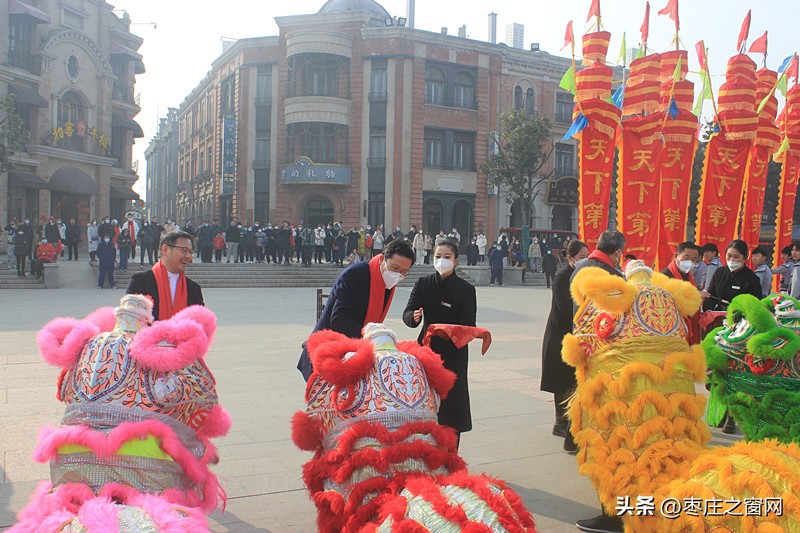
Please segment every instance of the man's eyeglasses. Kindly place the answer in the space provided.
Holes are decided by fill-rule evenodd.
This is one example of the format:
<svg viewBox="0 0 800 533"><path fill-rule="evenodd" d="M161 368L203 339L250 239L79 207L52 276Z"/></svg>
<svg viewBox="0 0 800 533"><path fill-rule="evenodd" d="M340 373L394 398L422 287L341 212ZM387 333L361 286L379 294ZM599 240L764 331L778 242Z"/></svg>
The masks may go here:
<svg viewBox="0 0 800 533"><path fill-rule="evenodd" d="M393 272L398 273L406 277L409 275L410 269L405 270L401 270L398 266L388 260L383 260L386 264L387 269Z"/></svg>
<svg viewBox="0 0 800 533"><path fill-rule="evenodd" d="M166 245L173 249L177 249L185 256L192 256L193 254L193 249L191 248L173 245Z"/></svg>

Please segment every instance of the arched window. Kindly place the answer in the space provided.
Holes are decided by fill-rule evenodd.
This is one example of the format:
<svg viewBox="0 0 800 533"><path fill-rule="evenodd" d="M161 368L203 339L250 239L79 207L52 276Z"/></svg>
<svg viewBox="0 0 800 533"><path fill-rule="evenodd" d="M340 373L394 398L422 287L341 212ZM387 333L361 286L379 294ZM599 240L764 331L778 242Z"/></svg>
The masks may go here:
<svg viewBox="0 0 800 533"><path fill-rule="evenodd" d="M521 86L516 86L514 93L514 109L521 109L523 105L523 92Z"/></svg>
<svg viewBox="0 0 800 533"><path fill-rule="evenodd" d="M526 92L525 103L526 114L532 115L535 111L535 97L533 88L528 88Z"/></svg>
<svg viewBox="0 0 800 533"><path fill-rule="evenodd" d="M443 71L436 67L426 67L425 94L425 102L429 104L440 105L444 105L445 81L445 76Z"/></svg>
<svg viewBox="0 0 800 533"><path fill-rule="evenodd" d="M459 72L455 77L455 98L454 102L456 107L471 109L473 109L475 101L474 95L475 91L475 83L473 78L469 73L463 72Z"/></svg>
<svg viewBox="0 0 800 533"><path fill-rule="evenodd" d="M85 120L85 107L80 97L75 93L70 91L64 94L60 100L58 106L58 123L63 127L68 121L72 122L73 126L80 120Z"/></svg>

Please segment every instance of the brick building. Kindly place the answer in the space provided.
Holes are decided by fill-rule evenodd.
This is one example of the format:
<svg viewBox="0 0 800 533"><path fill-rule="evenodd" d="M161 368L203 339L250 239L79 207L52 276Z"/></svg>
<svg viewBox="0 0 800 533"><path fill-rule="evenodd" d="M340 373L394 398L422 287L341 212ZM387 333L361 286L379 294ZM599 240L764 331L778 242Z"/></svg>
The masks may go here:
<svg viewBox="0 0 800 533"><path fill-rule="evenodd" d="M143 136L141 129L133 119L140 109L134 94L135 76L144 72L142 56L136 52L143 40L130 33L130 20L126 13L118 17L103 0L9 0L0 3L0 95L14 93L17 108L30 134L25 150L13 156L14 170L0 174L0 220L29 218L34 222L53 214L64 219L75 217L81 225L107 214L120 217L137 196L130 188L138 178L136 165L131 156L134 138Z"/></svg>
<svg viewBox="0 0 800 533"><path fill-rule="evenodd" d="M278 17L279 36L238 40L213 62L211 71L183 102L177 112L178 164L175 212L178 221L236 217L251 222L304 221L307 225L339 219L346 225L423 226L427 232L456 227L463 236L482 230L492 235L499 227L521 224L519 210L505 202L501 192L488 189L486 176L479 171L500 113L518 107L552 117L554 143L561 139L571 120L572 98L557 86L570 61L552 55L399 26L395 18L373 0L330 0L315 14ZM575 230L577 198L568 189L575 188L575 148L572 141L556 145L555 178L567 178L544 186L534 205L533 227Z"/></svg>

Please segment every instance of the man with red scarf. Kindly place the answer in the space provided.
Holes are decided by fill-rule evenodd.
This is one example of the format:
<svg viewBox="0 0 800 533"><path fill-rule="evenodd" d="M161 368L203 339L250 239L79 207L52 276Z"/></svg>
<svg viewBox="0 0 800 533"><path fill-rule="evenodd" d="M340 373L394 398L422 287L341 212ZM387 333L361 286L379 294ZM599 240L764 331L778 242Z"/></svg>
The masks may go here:
<svg viewBox="0 0 800 533"><path fill-rule="evenodd" d="M571 276L570 283L580 269L590 266L599 267L613 275L624 277L618 266L622 258L625 245L625 237L621 232L614 230L605 230L599 237L596 250L590 253L587 258L576 263L575 271Z"/></svg>
<svg viewBox="0 0 800 533"><path fill-rule="evenodd" d="M696 282L691 273L692 268L697 264L700 259L700 247L690 241L686 241L678 245L674 258L669 265L660 272L670 278L679 279L686 281L696 287ZM701 341L700 310L686 321L688 329L687 341L690 344L699 344Z"/></svg>
<svg viewBox="0 0 800 533"><path fill-rule="evenodd" d="M320 330L329 329L353 338L362 338L362 327L371 322L383 323L390 306L396 285L406 277L414 263L415 256L410 244L404 240L394 240L384 248L383 253L375 255L369 262L357 262L342 271L333 285L321 316L312 333ZM297 367L307 382L313 371L313 368L304 344Z"/></svg>
<svg viewBox="0 0 800 533"><path fill-rule="evenodd" d="M617 266L621 261L625 244L625 238L623 234L614 230L605 230L599 237L597 247L587 258L576 263L576 268L570 279L570 283L581 269L591 266L598 267L616 276L625 278ZM602 513L594 518L579 520L575 523L580 531L584 531L601 533L606 532L622 532L624 528L620 516L615 516L613 510L601 509ZM572 437L572 433L568 431L564 446L565 450L578 452L578 448ZM573 312L577 311L577 306L573 306Z"/></svg>
<svg viewBox="0 0 800 533"><path fill-rule="evenodd" d="M176 230L163 235L160 242L161 257L151 270L133 275L130 280L127 290L127 294L140 294L148 296L153 300L153 315L155 320L165 320L171 317L184 308L193 305L204 305L201 287L185 275L185 267L192 262L193 248L191 236L186 232Z"/></svg>
<svg viewBox="0 0 800 533"><path fill-rule="evenodd" d="M139 226L137 222L133 218L132 214L128 214L125 222L124 223L123 229L128 229L128 234L131 240L130 254L130 258L133 259L135 258L136 247L136 243L138 236L139 230Z"/></svg>

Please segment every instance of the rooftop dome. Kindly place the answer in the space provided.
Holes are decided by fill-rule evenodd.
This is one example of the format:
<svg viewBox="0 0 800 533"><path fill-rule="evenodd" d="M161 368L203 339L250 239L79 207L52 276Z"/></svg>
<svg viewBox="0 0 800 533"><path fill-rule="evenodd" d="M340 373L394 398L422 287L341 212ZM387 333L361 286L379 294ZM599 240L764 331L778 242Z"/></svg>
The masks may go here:
<svg viewBox="0 0 800 533"><path fill-rule="evenodd" d="M320 8L319 13L326 13L350 11L366 11L377 14L381 17L390 17L390 14L379 4L373 0L329 0Z"/></svg>

